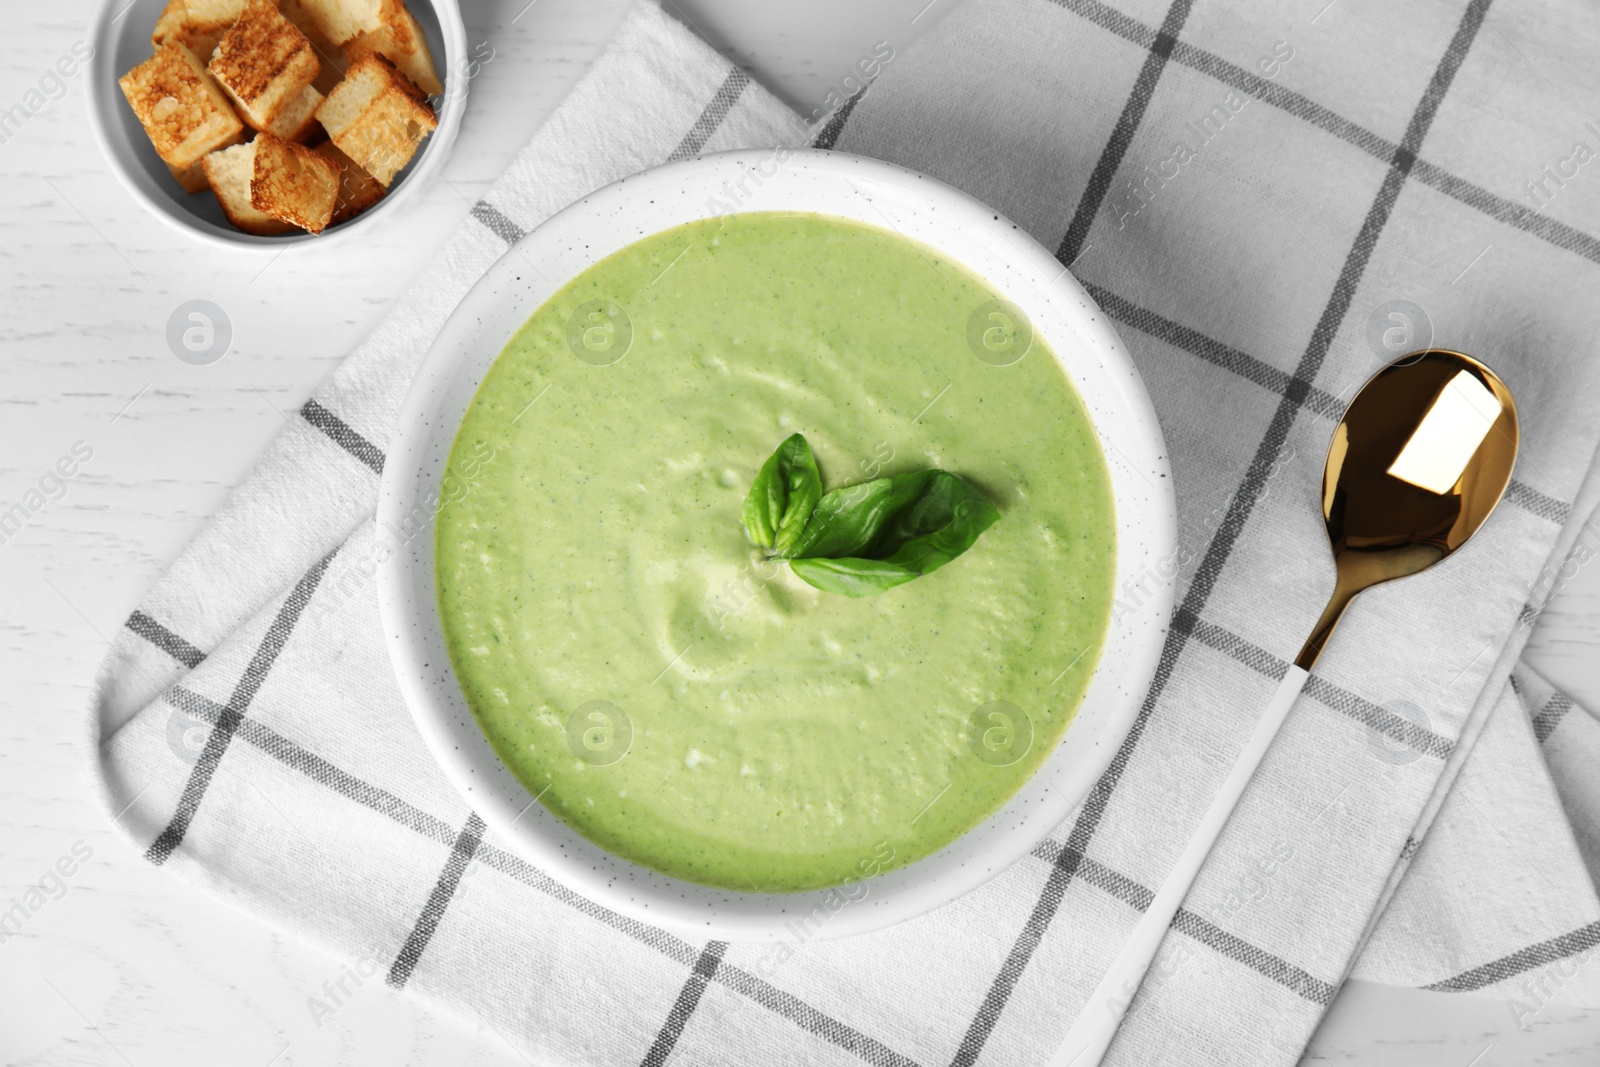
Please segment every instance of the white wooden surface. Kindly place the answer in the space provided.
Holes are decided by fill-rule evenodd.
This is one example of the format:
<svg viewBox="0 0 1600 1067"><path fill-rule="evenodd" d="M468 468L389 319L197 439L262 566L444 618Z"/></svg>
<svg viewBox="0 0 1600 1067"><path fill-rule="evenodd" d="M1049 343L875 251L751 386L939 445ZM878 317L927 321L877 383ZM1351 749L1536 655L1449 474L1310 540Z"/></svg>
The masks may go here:
<svg viewBox="0 0 1600 1067"><path fill-rule="evenodd" d="M209 253L141 212L108 173L87 130L81 74L0 150L0 384L0 511L12 503L80 439L95 456L0 554L0 904L10 902L78 841L94 851L66 892L0 948L0 1061L9 1064L517 1064L523 1060L490 1029L473 1027L373 982L318 1027L305 1002L340 971L340 961L267 929L148 864L110 832L85 787L84 704L108 637L313 387L371 326L608 40L628 0L463 0L470 44L489 41L496 53L473 84L467 121L446 177L403 229L370 246L305 259L235 260ZM1518 1033L1500 1002L1355 984L1343 991L1306 1059L1388 1064L1596 1063L1600 1017L1552 1005L1532 1032ZM768 0L681 0L686 17L803 111L810 111L875 40L907 44L956 0L915 0ZM1600 568L1588 567L1560 594L1537 628L1532 659L1591 707L1600 701ZM92 0L11 1L0 15L0 110L21 99L48 65L86 35ZM174 359L163 338L169 312L196 297L221 304L234 325L233 351L218 364L197 368Z"/></svg>

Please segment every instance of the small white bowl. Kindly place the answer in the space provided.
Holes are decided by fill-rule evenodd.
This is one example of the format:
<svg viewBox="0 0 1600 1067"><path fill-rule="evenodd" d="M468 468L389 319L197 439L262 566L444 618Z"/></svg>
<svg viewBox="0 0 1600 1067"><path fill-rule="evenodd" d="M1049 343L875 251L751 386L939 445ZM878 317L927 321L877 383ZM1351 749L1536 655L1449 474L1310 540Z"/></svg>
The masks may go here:
<svg viewBox="0 0 1600 1067"><path fill-rule="evenodd" d="M421 26L445 87L441 97L435 97L438 125L377 205L347 222L316 235L305 233L265 236L247 234L229 225L213 195L206 192L191 194L182 189L158 155L118 85L118 78L153 54L149 36L167 0L103 0L89 32L93 55L87 64L90 119L95 136L114 174L141 205L170 225L209 244L236 250L273 251L309 242L324 246L367 233L401 213L410 202L421 197L442 172L457 134L465 107L468 76L466 36L457 0L408 0L408 8Z"/></svg>
<svg viewBox="0 0 1600 1067"><path fill-rule="evenodd" d="M1017 305L1058 356L1087 405L1107 455L1117 513L1116 588L1156 575L1156 594L1111 625L1098 666L1076 717L1053 753L1002 809L945 848L919 861L868 880L866 894L841 908L828 891L770 894L731 891L671 878L614 855L585 839L537 803L495 754L465 701L445 648L436 598L432 528L425 528L379 569L378 588L387 645L415 722L441 768L490 828L522 856L576 892L617 912L691 936L763 942L791 936L783 925L821 908L828 917L815 938L854 935L914 917L970 891L1028 853L1081 802L1124 740L1154 672L1172 606L1171 564L1176 544L1175 506L1162 434L1142 381L1107 317L1044 248L990 208L947 185L890 164L837 153L782 149L730 152L661 166L606 187L557 213L526 236L477 283L441 330L412 385L385 462L377 520L396 530L437 492L457 428L482 379L509 339L558 287L595 262L651 233L727 212L727 188L749 190L736 211L813 211L895 228L952 256Z"/></svg>

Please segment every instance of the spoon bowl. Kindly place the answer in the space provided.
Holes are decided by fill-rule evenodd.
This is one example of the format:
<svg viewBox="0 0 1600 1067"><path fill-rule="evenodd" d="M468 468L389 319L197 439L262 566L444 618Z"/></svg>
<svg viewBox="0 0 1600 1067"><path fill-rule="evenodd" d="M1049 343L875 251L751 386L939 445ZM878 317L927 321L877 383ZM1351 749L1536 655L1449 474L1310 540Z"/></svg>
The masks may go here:
<svg viewBox="0 0 1600 1067"><path fill-rule="evenodd" d="M1358 392L1336 428L1324 474L1322 506L1337 573L1335 591L1295 664L1309 671L1354 595L1376 584L1417 573L1447 557L1473 535L1497 505L1508 485L1518 446L1518 416L1509 390L1495 373L1473 358L1450 350L1433 349L1412 353L1381 369Z"/></svg>

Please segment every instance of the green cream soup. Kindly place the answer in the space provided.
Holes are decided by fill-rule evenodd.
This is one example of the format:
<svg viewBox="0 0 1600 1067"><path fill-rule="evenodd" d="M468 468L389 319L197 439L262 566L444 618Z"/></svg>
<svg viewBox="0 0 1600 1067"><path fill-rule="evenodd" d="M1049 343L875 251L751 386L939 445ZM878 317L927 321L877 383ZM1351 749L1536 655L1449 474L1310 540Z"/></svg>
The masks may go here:
<svg viewBox="0 0 1600 1067"><path fill-rule="evenodd" d="M993 292L961 266L888 230L813 214L755 213L697 222L641 240L584 271L532 315L491 368L458 430L437 525L438 593L447 645L467 700L497 752L542 805L601 847L663 873L730 889L786 892L825 887L911 862L944 846L1001 806L1049 754L1072 718L1096 665L1111 608L1115 548L1114 506L1105 461L1081 399L1042 340L1016 334ZM964 555L918 580L860 600L816 590L749 543L739 521L753 474L784 438L798 431L812 444L827 488L934 466L959 474L997 504L1002 516Z"/></svg>

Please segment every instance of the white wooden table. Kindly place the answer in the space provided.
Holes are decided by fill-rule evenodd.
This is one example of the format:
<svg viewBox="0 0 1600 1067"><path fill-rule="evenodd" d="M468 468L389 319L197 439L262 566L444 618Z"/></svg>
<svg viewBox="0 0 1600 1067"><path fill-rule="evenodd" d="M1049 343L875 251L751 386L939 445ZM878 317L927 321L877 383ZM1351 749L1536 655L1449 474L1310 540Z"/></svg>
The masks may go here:
<svg viewBox="0 0 1600 1067"><path fill-rule="evenodd" d="M86 789L85 709L92 677L114 630L316 384L366 332L610 38L630 0L463 0L470 44L488 41L495 55L472 84L470 110L447 175L400 231L362 249L336 250L311 262L243 260L206 252L141 211L109 174L88 132L81 74L0 148L0 344L0 511L14 502L79 440L95 455L0 553L0 905L10 902L78 841L94 851L67 891L0 948L0 1061L9 1064L520 1064L522 1058L489 1029L477 1029L373 982L318 1026L305 1002L340 971L340 960L268 930L146 862L111 832ZM1499 1001L1351 983L1316 1036L1306 1059L1383 1064L1591 1064L1600 1060L1600 1016L1553 1004L1522 1034ZM956 0L680 1L686 18L806 113L877 39L908 43ZM1584 568L1540 620L1530 657L1581 702L1600 704L1600 568ZM0 19L0 110L19 100L51 63L86 35L92 0L10 1ZM221 304L233 324L233 349L221 362L200 368L176 360L165 345L166 318L181 302L199 298Z"/></svg>

